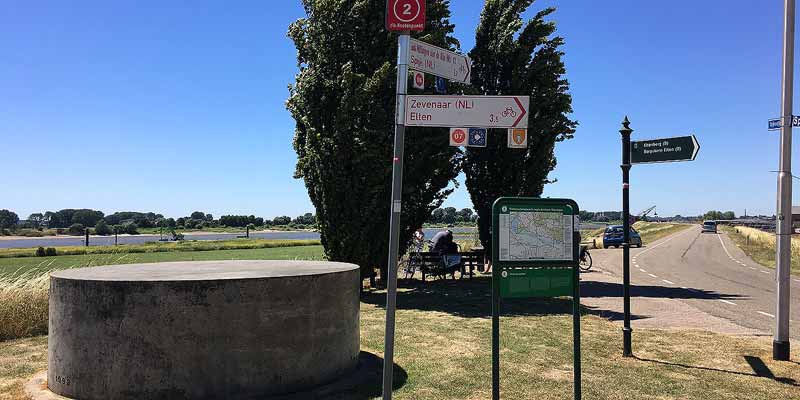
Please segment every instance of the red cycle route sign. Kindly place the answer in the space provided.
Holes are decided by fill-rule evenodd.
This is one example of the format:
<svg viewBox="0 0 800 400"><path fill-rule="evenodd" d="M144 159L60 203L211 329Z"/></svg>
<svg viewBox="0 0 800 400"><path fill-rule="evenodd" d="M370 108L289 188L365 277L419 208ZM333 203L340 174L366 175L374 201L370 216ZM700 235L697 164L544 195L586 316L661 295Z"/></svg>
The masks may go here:
<svg viewBox="0 0 800 400"><path fill-rule="evenodd" d="M387 5L386 28L390 31L423 31L425 23L425 0L387 0Z"/></svg>

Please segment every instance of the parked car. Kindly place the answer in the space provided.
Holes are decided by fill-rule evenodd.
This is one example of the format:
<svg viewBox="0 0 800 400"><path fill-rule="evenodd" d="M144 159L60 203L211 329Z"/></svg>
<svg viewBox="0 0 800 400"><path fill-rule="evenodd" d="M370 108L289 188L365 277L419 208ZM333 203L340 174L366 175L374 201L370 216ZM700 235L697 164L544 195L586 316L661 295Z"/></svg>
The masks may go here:
<svg viewBox="0 0 800 400"><path fill-rule="evenodd" d="M607 227L603 236L603 247L608 248L613 247L617 248L621 246L623 242L624 231L621 225ZM638 232L632 227L630 229L630 242L631 246L642 247L642 239Z"/></svg>
<svg viewBox="0 0 800 400"><path fill-rule="evenodd" d="M702 225L702 233L709 232L713 233L717 233L717 222L715 221L704 221Z"/></svg>

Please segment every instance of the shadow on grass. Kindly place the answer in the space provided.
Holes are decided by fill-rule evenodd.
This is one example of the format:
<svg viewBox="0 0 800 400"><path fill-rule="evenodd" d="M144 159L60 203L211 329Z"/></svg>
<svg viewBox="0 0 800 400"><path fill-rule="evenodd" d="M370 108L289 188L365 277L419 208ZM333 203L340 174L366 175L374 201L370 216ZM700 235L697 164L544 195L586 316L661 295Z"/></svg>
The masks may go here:
<svg viewBox="0 0 800 400"><path fill-rule="evenodd" d="M444 312L458 316L472 318L491 318L491 277L477 276L472 279L453 280L449 279L423 282L419 280L398 280L397 309ZM572 301L568 298L532 298L528 299L505 299L502 305L502 316L528 316L566 314L571 314ZM741 296L696 289L685 289L674 287L631 285L631 297L638 297L715 300L720 299L743 299ZM618 297L622 302L623 284L591 281L581 281L581 298L604 297ZM614 321L624 319L621 312L594 307L582 306L582 313L595 315ZM385 292L364 292L361 301L385 308L386 297ZM648 316L631 314L631 320L639 320L649 318Z"/></svg>
<svg viewBox="0 0 800 400"><path fill-rule="evenodd" d="M471 279L453 280L439 280L423 282L418 280L398 280L397 308L401 310L411 310L443 312L466 318L491 318L491 278L483 276ZM506 316L572 315L572 300L567 297L553 298L506 299L502 301L501 314ZM366 292L362 294L361 301L385 308L386 294L382 292ZM607 310L582 306L582 313L598 315L604 318L616 318L615 313L622 319L622 314ZM648 317L632 315L632 319L640 319ZM582 293L584 287L582 282Z"/></svg>
<svg viewBox="0 0 800 400"><path fill-rule="evenodd" d="M359 364L356 371L333 383L316 388L306 392L267 398L271 400L305 400L309 399L330 400L346 399L351 400L366 400L382 396L382 380L383 358L371 353L362 351L359 356ZM407 373L400 365L394 364L393 373L393 392L404 386L408 379Z"/></svg>
<svg viewBox="0 0 800 400"><path fill-rule="evenodd" d="M794 379L790 378L776 377L765 363L759 357L749 356L744 356L745 360L753 369L754 373L747 373L707 367L690 365L687 364L635 357L634 358L640 361L652 363L667 366L678 367L687 369L709 371L742 376L766 378L781 383L797 387L800 386Z"/></svg>

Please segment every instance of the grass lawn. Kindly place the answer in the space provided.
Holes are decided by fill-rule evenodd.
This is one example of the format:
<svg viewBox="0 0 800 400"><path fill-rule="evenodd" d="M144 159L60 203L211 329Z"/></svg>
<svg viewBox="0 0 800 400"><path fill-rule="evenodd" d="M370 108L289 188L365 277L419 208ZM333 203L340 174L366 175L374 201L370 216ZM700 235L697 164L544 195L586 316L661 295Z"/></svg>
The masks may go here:
<svg viewBox="0 0 800 400"><path fill-rule="evenodd" d="M34 257L0 258L0 275L9 274L17 275L28 272L33 273L51 271L49 270L103 265L178 261L247 259L278 259L321 260L323 256L322 246L318 245L306 246L280 247L232 250L188 251L172 251L168 252L104 254L69 255L50 257Z"/></svg>
<svg viewBox="0 0 800 400"><path fill-rule="evenodd" d="M772 361L770 338L732 337L697 331L635 330L634 335L634 351L637 358L621 358L621 327L593 314L582 317L583 371L584 399L799 399L800 370L797 363ZM399 388L394 392L397 399L431 400L450 399L487 399L491 397L491 331L488 278L477 278L471 281L401 282L398 299L396 351L395 360ZM572 399L572 342L570 302L566 299L508 301L504 306L501 328L501 386L504 399ZM0 399L22 399L21 386L33 373L46 368L46 337L0 342ZM362 350L382 356L383 345L385 291L364 293L361 305L361 334ZM371 387L353 399L378 398L378 388Z"/></svg>
<svg viewBox="0 0 800 400"><path fill-rule="evenodd" d="M67 255L101 254L142 253L188 251L235 250L242 249L254 249L278 247L304 246L321 244L319 240L279 240L257 239L231 239L229 240L200 240L163 242L155 241L139 244L127 244L112 246L58 246L53 248L58 256ZM9 248L0 250L0 258L37 257L37 248Z"/></svg>

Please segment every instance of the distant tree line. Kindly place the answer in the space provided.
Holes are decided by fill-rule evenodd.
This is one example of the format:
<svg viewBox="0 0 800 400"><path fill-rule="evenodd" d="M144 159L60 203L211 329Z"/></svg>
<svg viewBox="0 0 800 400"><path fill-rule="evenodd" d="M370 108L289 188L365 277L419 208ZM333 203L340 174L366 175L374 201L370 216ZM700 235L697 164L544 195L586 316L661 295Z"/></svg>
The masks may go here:
<svg viewBox="0 0 800 400"><path fill-rule="evenodd" d="M712 210L704 213L703 219L708 220L731 220L736 218L735 212L731 211L722 212L720 211Z"/></svg>
<svg viewBox="0 0 800 400"><path fill-rule="evenodd" d="M622 220L622 211L606 211L600 212L580 211L579 215L582 221L608 222L613 221L618 221Z"/></svg>
<svg viewBox="0 0 800 400"><path fill-rule="evenodd" d="M458 210L453 207L447 207L443 208L437 208L433 210L429 219L428 222L434 224L450 224L476 222L477 216L471 208L465 208Z"/></svg>
<svg viewBox="0 0 800 400"><path fill-rule="evenodd" d="M138 234L140 228L197 229L225 227L259 227L284 226L292 228L315 228L317 219L315 214L308 213L292 218L288 216L279 216L271 220L251 215L224 215L217 219L211 214L196 210L186 217L174 218L165 218L162 214L151 212L120 211L106 216L102 211L87 209L67 209L30 214L27 220L21 220L15 212L4 209L0 211L0 229L4 234L21 229L35 230L54 229L62 233L82 235L87 228L93 228L93 233L99 235L110 235L115 233Z"/></svg>

